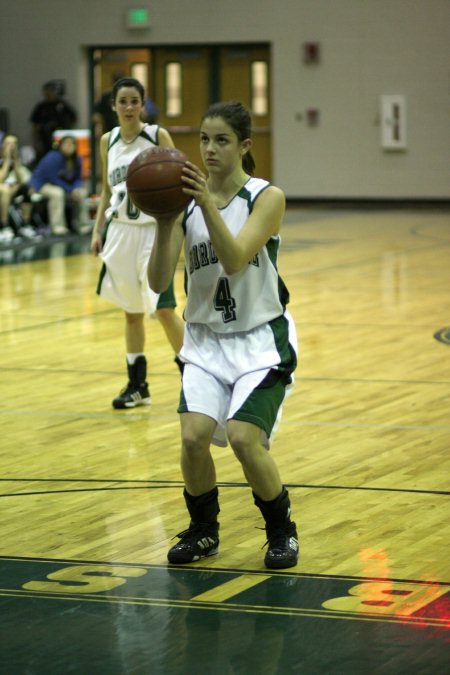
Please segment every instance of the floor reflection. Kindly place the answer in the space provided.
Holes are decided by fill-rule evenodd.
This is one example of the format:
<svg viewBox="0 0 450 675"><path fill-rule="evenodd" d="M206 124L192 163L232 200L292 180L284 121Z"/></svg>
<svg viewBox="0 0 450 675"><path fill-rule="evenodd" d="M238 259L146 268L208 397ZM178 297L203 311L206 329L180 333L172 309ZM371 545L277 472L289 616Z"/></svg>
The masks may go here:
<svg viewBox="0 0 450 675"><path fill-rule="evenodd" d="M0 248L0 266L16 264L58 257L63 257L82 254L90 251L90 235L80 235L70 234L62 237L50 236L45 238L14 242L6 247Z"/></svg>

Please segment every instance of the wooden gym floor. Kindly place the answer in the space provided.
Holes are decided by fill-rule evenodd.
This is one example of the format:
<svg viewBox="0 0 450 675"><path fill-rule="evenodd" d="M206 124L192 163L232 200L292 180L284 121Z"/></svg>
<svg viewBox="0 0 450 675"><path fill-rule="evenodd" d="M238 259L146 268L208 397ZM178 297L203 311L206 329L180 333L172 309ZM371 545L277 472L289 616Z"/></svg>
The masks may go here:
<svg viewBox="0 0 450 675"><path fill-rule="evenodd" d="M168 568L165 554L175 535L187 525L179 465L178 372L159 324L148 320L147 354L153 406L124 412L111 410L110 401L125 383L122 313L94 295L100 260L90 257L87 238L59 239L0 252L1 325L0 373L1 503L0 539L1 669L6 674L145 675L411 674L443 675L449 672L450 585L449 538L450 412L450 212L433 210L321 210L305 208L287 210L280 269L291 294L290 308L298 328L301 355L294 394L286 401L282 424L272 449L291 495L301 541L301 560L298 567L276 574L263 568L263 524L237 462L228 448L215 450L221 499L221 546L219 555L192 566ZM176 279L179 302L183 307L182 270Z"/></svg>

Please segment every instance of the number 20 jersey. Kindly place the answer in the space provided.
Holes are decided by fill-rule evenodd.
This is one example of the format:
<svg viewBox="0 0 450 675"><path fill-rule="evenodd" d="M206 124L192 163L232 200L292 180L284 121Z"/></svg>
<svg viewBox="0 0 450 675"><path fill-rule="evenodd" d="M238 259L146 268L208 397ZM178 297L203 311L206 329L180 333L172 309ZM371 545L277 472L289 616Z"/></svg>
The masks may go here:
<svg viewBox="0 0 450 675"><path fill-rule="evenodd" d="M183 317L187 322L205 324L216 333L233 333L250 330L282 315L289 300L289 293L277 271L277 257L281 239L278 235L271 237L265 245L240 272L230 275L226 274L212 246L201 209L192 202L186 212L183 224L185 235L185 257L187 302ZM267 180L251 177L225 207L219 209L220 214L229 230L236 237L248 218L257 196L271 184Z"/></svg>
<svg viewBox="0 0 450 675"><path fill-rule="evenodd" d="M129 143L124 142L121 136L120 126L112 129L109 136L107 153L108 161L108 181L111 191L111 201L106 213L107 218L127 223L138 224L155 224L155 219L139 210L130 199L127 193L126 178L129 165L138 154L147 149L158 145L158 135L159 125L150 125L146 124L133 142Z"/></svg>

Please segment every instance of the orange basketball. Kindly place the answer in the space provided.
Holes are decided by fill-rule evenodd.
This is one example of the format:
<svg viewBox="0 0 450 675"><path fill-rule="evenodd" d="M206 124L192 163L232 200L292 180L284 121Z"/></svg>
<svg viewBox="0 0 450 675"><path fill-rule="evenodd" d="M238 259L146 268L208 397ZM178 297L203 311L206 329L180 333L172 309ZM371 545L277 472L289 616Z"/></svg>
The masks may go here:
<svg viewBox="0 0 450 675"><path fill-rule="evenodd" d="M155 217L181 212L192 199L182 191L183 185L181 178L183 167L188 158L183 152L175 148L156 146L145 150L135 157L129 166L126 181L128 193L135 206L145 213Z"/></svg>

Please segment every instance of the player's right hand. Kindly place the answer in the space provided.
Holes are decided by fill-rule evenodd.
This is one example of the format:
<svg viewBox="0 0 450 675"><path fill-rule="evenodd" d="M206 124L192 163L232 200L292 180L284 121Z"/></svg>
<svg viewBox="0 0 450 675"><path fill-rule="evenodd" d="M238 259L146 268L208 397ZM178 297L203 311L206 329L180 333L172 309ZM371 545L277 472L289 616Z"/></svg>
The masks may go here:
<svg viewBox="0 0 450 675"><path fill-rule="evenodd" d="M91 249L92 253L96 256L100 254L102 250L102 238L100 234L94 231L93 230L91 241Z"/></svg>

